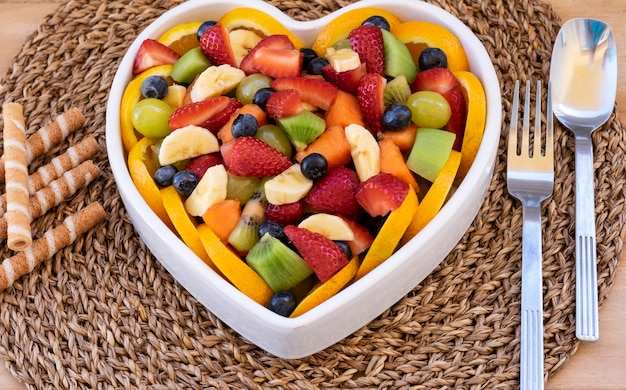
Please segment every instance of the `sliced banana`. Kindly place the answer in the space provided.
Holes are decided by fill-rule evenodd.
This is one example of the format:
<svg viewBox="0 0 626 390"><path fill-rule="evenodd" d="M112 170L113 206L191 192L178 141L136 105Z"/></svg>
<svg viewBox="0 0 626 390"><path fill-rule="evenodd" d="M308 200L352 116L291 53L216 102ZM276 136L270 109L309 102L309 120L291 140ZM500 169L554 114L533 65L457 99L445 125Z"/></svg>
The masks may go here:
<svg viewBox="0 0 626 390"><path fill-rule="evenodd" d="M380 148L377 141L371 132L366 129L362 126L357 124L351 124L345 127L345 133L347 140L350 145L352 159L358 176L361 182L365 181L376 174L380 173Z"/></svg>
<svg viewBox="0 0 626 390"><path fill-rule="evenodd" d="M238 68L225 64L217 66L211 66L201 73L196 79L190 87L191 91L189 92L192 102L196 102L219 96L224 95L235 89L240 82L245 78L245 73Z"/></svg>
<svg viewBox="0 0 626 390"><path fill-rule="evenodd" d="M290 167L264 184L265 193L267 201L272 204L279 205L297 202L305 196L309 192L313 185L313 181L305 177L302 173L300 164L295 164Z"/></svg>
<svg viewBox="0 0 626 390"><path fill-rule="evenodd" d="M314 214L302 220L298 226L300 227L323 235L331 240L350 241L354 240L355 237L353 232L349 225L340 217L335 215L324 213L317 213L319 214Z"/></svg>
<svg viewBox="0 0 626 390"><path fill-rule="evenodd" d="M204 175L184 204L185 209L191 216L203 216L209 208L214 204L225 199L227 195L227 189L228 177L224 165L220 164L208 168Z"/></svg>
<svg viewBox="0 0 626 390"><path fill-rule="evenodd" d="M336 50L330 47L327 51L326 56L327 59L335 71L340 72L349 71L358 68L361 64L360 58L357 52L351 49L347 48Z"/></svg>
<svg viewBox="0 0 626 390"><path fill-rule="evenodd" d="M171 133L164 138L159 149L158 157L160 165L168 165L183 160L195 157L201 155L219 151L219 143L216 137L209 131L201 127L193 125L190 125L171 132Z"/></svg>
<svg viewBox="0 0 626 390"><path fill-rule="evenodd" d="M234 55L237 66L239 66L242 60L263 38L254 32L255 31L244 29L235 29L229 33L230 42Z"/></svg>

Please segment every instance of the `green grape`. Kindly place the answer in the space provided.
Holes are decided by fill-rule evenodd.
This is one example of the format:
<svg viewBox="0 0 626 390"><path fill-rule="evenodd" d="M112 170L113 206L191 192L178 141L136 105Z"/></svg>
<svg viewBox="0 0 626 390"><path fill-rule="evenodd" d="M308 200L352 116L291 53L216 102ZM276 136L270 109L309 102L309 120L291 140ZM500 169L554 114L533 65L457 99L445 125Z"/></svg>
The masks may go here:
<svg viewBox="0 0 626 390"><path fill-rule="evenodd" d="M236 89L236 98L243 104L248 104L252 103L253 98L255 94L258 90L262 88L269 87L272 80L270 77L263 75L259 73L255 73L245 77L240 83Z"/></svg>
<svg viewBox="0 0 626 390"><path fill-rule="evenodd" d="M161 100L154 98L148 98L140 101L133 107L132 116L132 123L135 129L144 136L152 138L162 138L169 134L171 130L168 124L168 120L174 109Z"/></svg>
<svg viewBox="0 0 626 390"><path fill-rule="evenodd" d="M407 101L407 105L410 109L412 113L412 120L414 124L421 128L431 128L440 129L444 127L450 119L451 113L451 107L445 98L440 93L429 91L420 91L410 95Z"/></svg>
<svg viewBox="0 0 626 390"><path fill-rule="evenodd" d="M263 141L271 146L283 154L290 158L292 157L293 149L290 141L285 132L278 126L269 124L262 126L256 131L255 137Z"/></svg>
<svg viewBox="0 0 626 390"><path fill-rule="evenodd" d="M243 177L234 175L228 172L227 197L229 199L234 199L239 200L242 205L248 202L251 197L260 184L260 179L257 177Z"/></svg>

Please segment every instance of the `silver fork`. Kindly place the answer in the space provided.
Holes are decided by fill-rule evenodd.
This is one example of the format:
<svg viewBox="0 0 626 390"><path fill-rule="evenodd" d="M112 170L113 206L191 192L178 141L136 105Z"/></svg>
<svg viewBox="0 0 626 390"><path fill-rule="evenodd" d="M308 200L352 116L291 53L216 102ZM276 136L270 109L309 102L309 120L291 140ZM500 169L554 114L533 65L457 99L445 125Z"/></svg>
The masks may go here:
<svg viewBox="0 0 626 390"><path fill-rule="evenodd" d="M521 345L520 389L544 389L543 364L544 360L543 347L542 243L541 222L541 203L552 195L554 185L553 120L550 86L548 84L548 98L545 137L542 137L541 124L541 82L537 81L534 135L531 148L530 119L530 82L526 83L523 124L521 136L518 131L519 81L516 81L508 141L507 164L507 185L509 193L521 202L523 210L522 255ZM546 140L542 148L542 139Z"/></svg>

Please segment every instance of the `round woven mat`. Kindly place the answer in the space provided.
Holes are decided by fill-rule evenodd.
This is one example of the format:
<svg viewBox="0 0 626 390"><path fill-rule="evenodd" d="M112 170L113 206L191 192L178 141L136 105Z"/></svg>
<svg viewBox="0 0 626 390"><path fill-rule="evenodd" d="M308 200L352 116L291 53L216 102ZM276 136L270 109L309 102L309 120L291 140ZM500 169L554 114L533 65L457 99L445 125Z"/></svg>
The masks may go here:
<svg viewBox="0 0 626 390"><path fill-rule="evenodd" d="M439 267L407 296L362 329L333 346L306 359L280 360L246 341L209 312L174 281L138 238L121 204L104 152L95 159L104 172L98 180L33 224L38 235L90 201L101 201L109 213L108 220L0 294L0 350L14 376L33 388L342 388L517 388L519 371L521 208L506 192L504 138L487 198L466 235ZM23 104L30 133L70 107L81 107L88 122L60 148L34 162L34 168L90 133L96 135L104 149L105 107L109 89L121 56L136 36L149 22L182 0L91 1L72 0L50 15L18 54L1 83L0 101L14 100ZM432 0L465 22L487 46L501 81L507 127L513 80L547 80L552 43L560 25L559 17L545 4L531 0L504 2L497 0L471 1ZM574 334L574 263L573 258L574 166L572 137L560 125L557 129L556 161L557 177L552 199L544 205L545 367L548 376L553 375L579 346ZM601 303L612 283L622 244L620 234L624 225L625 135L615 114L603 128L594 133L599 281ZM317 18L351 1L277 1L272 2L296 19Z"/></svg>

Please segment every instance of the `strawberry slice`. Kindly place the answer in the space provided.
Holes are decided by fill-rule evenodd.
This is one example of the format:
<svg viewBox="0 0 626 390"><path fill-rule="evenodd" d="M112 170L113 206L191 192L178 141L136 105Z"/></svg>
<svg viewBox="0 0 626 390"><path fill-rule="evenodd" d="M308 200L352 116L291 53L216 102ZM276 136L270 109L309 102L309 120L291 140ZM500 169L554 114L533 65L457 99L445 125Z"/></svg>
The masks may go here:
<svg viewBox="0 0 626 390"><path fill-rule="evenodd" d="M349 34L348 38L353 49L359 56L361 62L366 64L367 73L375 73L383 76L385 71L384 54L384 46L383 35L379 28L371 25L363 25L352 30Z"/></svg>
<svg viewBox="0 0 626 390"><path fill-rule="evenodd" d="M285 233L302 257L313 270L317 277L323 282L327 280L339 270L348 264L349 260L341 248L331 240L324 236L318 233L292 225L289 225L284 228Z"/></svg>
<svg viewBox="0 0 626 390"><path fill-rule="evenodd" d="M151 39L146 39L141 44L133 64L133 75L136 75L150 68L161 65L174 64L180 57L175 51L155 40Z"/></svg>
<svg viewBox="0 0 626 390"><path fill-rule="evenodd" d="M443 95L456 86L460 85L458 80L452 72L446 68L434 67L419 73L412 84L411 89L412 92L425 91L423 90L437 92Z"/></svg>
<svg viewBox="0 0 626 390"><path fill-rule="evenodd" d="M288 157L261 140L250 136L246 136L233 139L228 162L228 168L229 172L236 176L253 177L273 176L282 172L292 165ZM224 157L225 161L228 158Z"/></svg>
<svg viewBox="0 0 626 390"><path fill-rule="evenodd" d="M382 124L382 119L385 108L384 96L384 92L386 84L386 79L381 75L374 73L369 73L362 77L357 88L357 99L367 126L366 126L375 136L384 131Z"/></svg>
<svg viewBox="0 0 626 390"><path fill-rule="evenodd" d="M360 254L369 248L372 244L375 238L367 228L356 221L350 218L344 216L340 216L350 227L354 234L354 239L350 241L346 241L351 250L353 256Z"/></svg>
<svg viewBox="0 0 626 390"><path fill-rule="evenodd" d="M299 114L303 111L302 101L298 92L298 91L291 89L277 91L272 93L266 103L266 114L271 118L279 119Z"/></svg>
<svg viewBox="0 0 626 390"><path fill-rule="evenodd" d="M257 44L242 60L240 64L240 69L244 71L248 75L259 72L254 65L254 59L255 53L258 49L263 47L282 50L287 50L294 49L294 46L290 39L285 35L275 34L277 35L271 35L264 38L260 41Z"/></svg>
<svg viewBox="0 0 626 390"><path fill-rule="evenodd" d="M302 217L304 213L304 202L301 200L296 202L279 205L268 203L265 209L265 217L269 220L277 222L284 225L294 224L298 222Z"/></svg>
<svg viewBox="0 0 626 390"><path fill-rule="evenodd" d="M230 43L230 39L228 31L224 25L218 22L206 30L202 35L199 42L200 48L202 52L210 61L213 65L217 66L225 64L235 67L236 65L235 57Z"/></svg>
<svg viewBox="0 0 626 390"><path fill-rule="evenodd" d="M451 116L448 122L445 126L444 129L457 135L453 147L454 150L461 151L467 118L467 105L462 91L460 86L456 86L444 94L443 95L451 107Z"/></svg>
<svg viewBox="0 0 626 390"><path fill-rule="evenodd" d="M367 73L365 64L363 63L358 67L351 70L341 72L337 72L330 64L326 65L322 68L322 73L327 80L342 90L350 93L356 95L359 82L363 76Z"/></svg>
<svg viewBox="0 0 626 390"><path fill-rule="evenodd" d="M300 74L303 58L303 53L296 49L277 49L269 47L259 47L254 53L248 65L253 69L258 72L273 78L296 76Z"/></svg>
<svg viewBox="0 0 626 390"><path fill-rule="evenodd" d="M228 120L230 116L237 108L241 107L241 103L237 99L224 96L212 98L203 101L187 104L175 110L170 117L168 123L171 129L174 130L190 125L194 125L203 127L213 132L217 132Z"/></svg>
<svg viewBox="0 0 626 390"><path fill-rule="evenodd" d="M203 177L208 168L218 165L223 163L223 160L219 152L215 152L196 157L190 160L188 164L186 165L185 170L190 171L196 174L199 179Z"/></svg>
<svg viewBox="0 0 626 390"><path fill-rule="evenodd" d="M392 174L386 173L380 173L371 177L361 184L355 196L358 202L371 217L385 216L390 212L395 210L400 206L407 195L410 187L407 183Z"/></svg>
<svg viewBox="0 0 626 390"><path fill-rule="evenodd" d="M355 197L357 191L360 183L358 176L355 171L349 168L341 166L329 170L326 175L314 183L313 186L305 198L305 201L312 207L321 212L346 215L355 215L359 213L361 209Z"/></svg>
<svg viewBox="0 0 626 390"><path fill-rule="evenodd" d="M337 94L338 88L331 83L320 78L316 78L295 76L296 77L286 77L278 78L271 83L269 86L277 91L291 89L297 90L303 102L311 104L324 110L328 109Z"/></svg>

